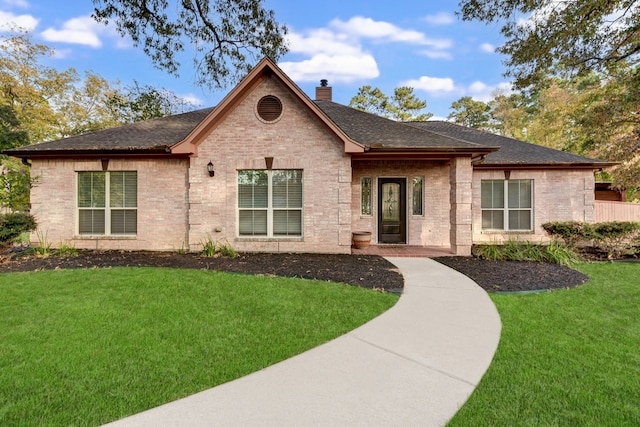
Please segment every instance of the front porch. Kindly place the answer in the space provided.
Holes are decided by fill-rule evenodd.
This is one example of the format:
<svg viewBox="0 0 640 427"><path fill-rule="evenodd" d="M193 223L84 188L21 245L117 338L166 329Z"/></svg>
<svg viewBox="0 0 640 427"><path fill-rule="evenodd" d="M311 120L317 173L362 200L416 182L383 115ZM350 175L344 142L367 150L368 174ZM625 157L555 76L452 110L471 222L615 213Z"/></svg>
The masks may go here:
<svg viewBox="0 0 640 427"><path fill-rule="evenodd" d="M449 246L425 246L407 245L381 244L379 245L371 245L365 248L359 249L352 247L351 253L357 255L377 255L387 257L400 257L423 258L431 258L445 256L455 256L455 254Z"/></svg>

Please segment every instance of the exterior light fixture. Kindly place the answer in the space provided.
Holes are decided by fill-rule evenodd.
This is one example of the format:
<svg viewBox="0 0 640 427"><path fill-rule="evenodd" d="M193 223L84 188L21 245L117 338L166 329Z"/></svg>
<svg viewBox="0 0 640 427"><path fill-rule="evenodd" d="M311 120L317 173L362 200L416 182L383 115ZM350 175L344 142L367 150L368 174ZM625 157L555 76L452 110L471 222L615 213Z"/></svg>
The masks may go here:
<svg viewBox="0 0 640 427"><path fill-rule="evenodd" d="M215 175L214 166L212 162L210 160L209 163L207 165L207 170L209 174L210 177L213 177Z"/></svg>

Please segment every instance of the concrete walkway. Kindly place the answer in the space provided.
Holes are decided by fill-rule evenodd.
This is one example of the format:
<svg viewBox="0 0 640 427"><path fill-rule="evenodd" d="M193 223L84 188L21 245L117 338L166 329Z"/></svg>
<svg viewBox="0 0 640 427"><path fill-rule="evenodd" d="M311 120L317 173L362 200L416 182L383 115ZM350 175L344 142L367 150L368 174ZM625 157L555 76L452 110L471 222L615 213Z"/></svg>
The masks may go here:
<svg viewBox="0 0 640 427"><path fill-rule="evenodd" d="M465 276L428 258L389 258L405 276L405 289L401 298L393 308L354 331L309 351L250 375L188 397L109 424L114 427L144 426L440 426L445 424L465 402L478 383L491 362L499 341L501 325L497 311L487 293Z"/></svg>

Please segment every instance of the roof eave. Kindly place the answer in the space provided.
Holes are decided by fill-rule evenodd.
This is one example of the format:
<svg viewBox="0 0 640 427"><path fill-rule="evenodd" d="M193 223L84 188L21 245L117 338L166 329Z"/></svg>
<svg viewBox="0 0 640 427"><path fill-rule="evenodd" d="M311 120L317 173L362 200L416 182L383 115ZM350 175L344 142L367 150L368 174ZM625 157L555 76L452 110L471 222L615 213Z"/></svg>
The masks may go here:
<svg viewBox="0 0 640 427"><path fill-rule="evenodd" d="M513 170L522 169L589 169L593 170L596 169L600 170L606 168L618 165L621 163L613 162L559 162L537 163L494 163L488 164L476 162L472 165L475 169L494 170L500 170L509 169Z"/></svg>

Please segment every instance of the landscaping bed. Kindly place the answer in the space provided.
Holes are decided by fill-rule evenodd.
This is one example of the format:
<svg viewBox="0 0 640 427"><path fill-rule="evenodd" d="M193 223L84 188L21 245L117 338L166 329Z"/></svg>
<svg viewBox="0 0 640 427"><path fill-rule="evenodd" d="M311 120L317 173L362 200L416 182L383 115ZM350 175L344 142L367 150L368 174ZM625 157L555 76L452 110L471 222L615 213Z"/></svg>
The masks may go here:
<svg viewBox="0 0 640 427"><path fill-rule="evenodd" d="M588 276L571 268L551 263L515 261L502 261L486 260L473 257L440 257L433 259L468 276L486 290L490 292L519 292L566 288L582 284L588 280Z"/></svg>
<svg viewBox="0 0 640 427"><path fill-rule="evenodd" d="M53 254L46 257L31 255L7 254L0 259L0 272L15 272L48 269L87 268L129 266L143 266L204 269L251 274L259 274L306 278L347 283L355 286L392 291L402 290L404 281L397 268L387 260L379 256L365 255L266 253L244 253L235 258L218 256L207 257L194 253L135 251L100 251L78 250L76 254L63 256ZM439 262L467 275L487 291L530 291L571 287L586 282L587 276L571 268L549 263L483 260L473 257L460 257L452 256L434 258Z"/></svg>

